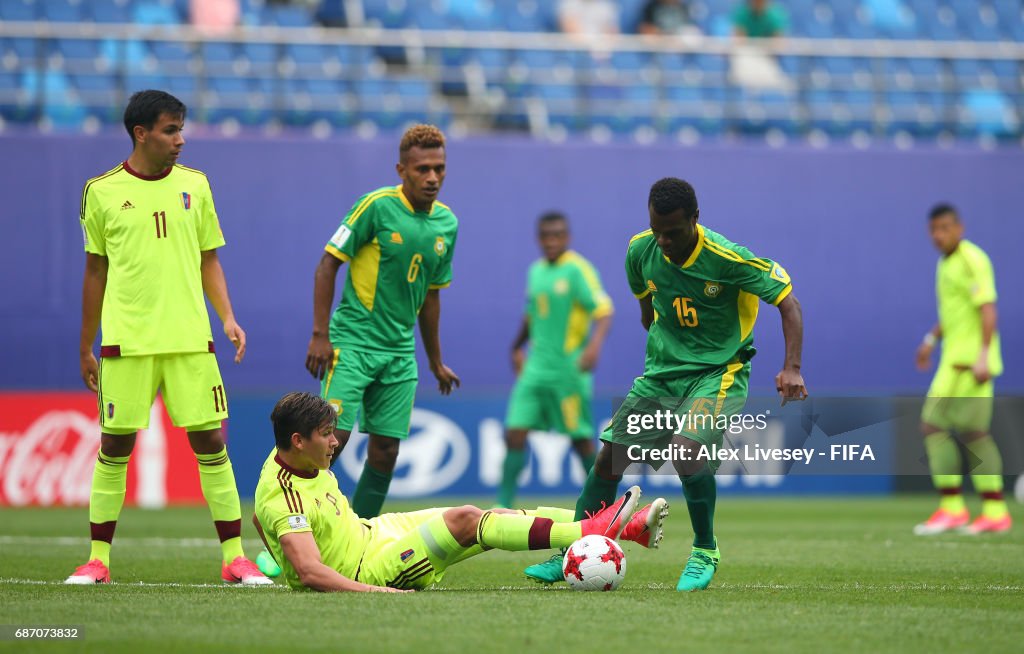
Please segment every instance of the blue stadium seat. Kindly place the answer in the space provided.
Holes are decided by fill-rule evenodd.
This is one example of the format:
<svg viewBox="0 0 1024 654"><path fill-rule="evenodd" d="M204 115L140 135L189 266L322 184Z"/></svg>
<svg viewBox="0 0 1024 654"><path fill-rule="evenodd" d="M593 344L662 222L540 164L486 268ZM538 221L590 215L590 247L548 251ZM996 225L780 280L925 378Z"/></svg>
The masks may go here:
<svg viewBox="0 0 1024 654"><path fill-rule="evenodd" d="M105 23L127 23L131 22L131 14L129 4L120 0L93 0L89 3L89 11L94 22Z"/></svg>
<svg viewBox="0 0 1024 654"><path fill-rule="evenodd" d="M1008 98L997 90L978 89L967 91L961 101L964 119L961 123L961 134L965 136L983 136L1002 137L1011 136L1017 133L1020 127L1020 117Z"/></svg>
<svg viewBox="0 0 1024 654"><path fill-rule="evenodd" d="M295 28L302 27L307 27L313 25L313 18L310 10L303 6L277 5L265 6L261 16L261 21L264 25Z"/></svg>
<svg viewBox="0 0 1024 654"><path fill-rule="evenodd" d="M32 21L38 18L37 9L41 3L31 0L0 0L0 20L7 21Z"/></svg>
<svg viewBox="0 0 1024 654"><path fill-rule="evenodd" d="M174 5L169 5L151 0L137 2L134 7L133 14L133 22L137 24L154 25L173 25L182 23L182 18L177 9Z"/></svg>
<svg viewBox="0 0 1024 654"><path fill-rule="evenodd" d="M87 116L86 110L78 100L66 75L59 71L50 70L40 74L35 71L27 71L22 78L23 89L30 97L43 98L43 103L40 118L47 120L55 130L74 130L79 128Z"/></svg>
<svg viewBox="0 0 1024 654"><path fill-rule="evenodd" d="M519 32L540 32L545 31L549 28L545 21L545 15L541 11L537 2L533 2L518 0L495 0L495 12L504 30Z"/></svg>
<svg viewBox="0 0 1024 654"><path fill-rule="evenodd" d="M83 18L81 3L72 3L67 0L46 0L40 3L41 15L42 19L54 22L81 22Z"/></svg>
<svg viewBox="0 0 1024 654"><path fill-rule="evenodd" d="M0 115L6 120L17 123L26 123L35 120L34 98L23 93L23 84L19 73L0 71Z"/></svg>

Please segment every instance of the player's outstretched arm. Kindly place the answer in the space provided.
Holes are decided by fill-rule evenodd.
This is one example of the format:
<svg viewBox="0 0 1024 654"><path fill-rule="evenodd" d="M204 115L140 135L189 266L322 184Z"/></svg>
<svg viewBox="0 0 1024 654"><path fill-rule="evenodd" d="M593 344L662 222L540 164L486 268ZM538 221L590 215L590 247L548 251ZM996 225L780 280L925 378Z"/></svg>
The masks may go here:
<svg viewBox="0 0 1024 654"><path fill-rule="evenodd" d="M801 367L803 329L802 310L796 296L791 292L778 306L782 320L782 326L786 351L783 369L776 377L776 386L784 405L789 401L804 400L808 395L803 378L800 371Z"/></svg>
<svg viewBox="0 0 1024 654"><path fill-rule="evenodd" d="M224 273L215 249L202 251L201 269L203 289L222 322L225 335L229 338L236 349L235 363L240 363L244 357L246 349L246 335L244 331L237 323L235 319L229 297Z"/></svg>
<svg viewBox="0 0 1024 654"><path fill-rule="evenodd" d="M514 372L518 377L525 362L525 354L524 349L529 339L529 317L524 315L521 324L511 348L511 359Z"/></svg>
<svg viewBox="0 0 1024 654"><path fill-rule="evenodd" d="M82 378L87 387L95 393L97 390L98 365L93 350L93 345L99 328L109 262L107 257L86 252L86 264L83 282L81 331L80 336L80 369Z"/></svg>
<svg viewBox="0 0 1024 654"><path fill-rule="evenodd" d="M313 315L313 332L307 349L306 368L315 378L322 380L329 371L333 360L333 348L329 339L329 322L337 275L343 260L325 251L316 269L314 280Z"/></svg>
<svg viewBox="0 0 1024 654"><path fill-rule="evenodd" d="M428 290L419 314L419 323L422 339L431 370L438 382L439 391L444 395L450 394L454 387L459 387L461 382L458 376L442 362L439 334L440 300L440 294L438 289Z"/></svg>
<svg viewBox="0 0 1024 654"><path fill-rule="evenodd" d="M313 535L309 532L283 534L280 539L281 547L285 556L298 575L301 583L310 589L322 592L413 592L404 590L369 585L349 579L323 563Z"/></svg>
<svg viewBox="0 0 1024 654"><path fill-rule="evenodd" d="M649 294L644 297L639 299L639 303L641 311L641 320L643 328L648 332L654 321L654 309L651 295Z"/></svg>

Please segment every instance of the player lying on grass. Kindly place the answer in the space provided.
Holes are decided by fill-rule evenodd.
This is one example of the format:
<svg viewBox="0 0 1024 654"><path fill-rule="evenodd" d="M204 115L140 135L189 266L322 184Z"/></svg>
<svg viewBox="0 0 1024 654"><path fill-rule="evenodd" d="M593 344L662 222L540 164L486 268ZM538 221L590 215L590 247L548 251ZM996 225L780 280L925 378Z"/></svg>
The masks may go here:
<svg viewBox="0 0 1024 654"><path fill-rule="evenodd" d="M289 393L278 402L271 415L277 445L264 464L256 491L256 514L253 518L270 552L281 565L288 586L324 591L396 592L421 589L442 579L449 566L490 549L517 551L566 547L584 535L601 534L612 538L627 537L649 548L658 546L668 505L661 498L633 514L641 493L637 486L630 487L615 503L582 520L573 522L574 511L548 507L526 510L495 509L488 512L474 506L427 509L415 512L386 514L372 519L361 519L353 512L328 466L338 442L335 434L336 410L322 398L306 393Z"/></svg>

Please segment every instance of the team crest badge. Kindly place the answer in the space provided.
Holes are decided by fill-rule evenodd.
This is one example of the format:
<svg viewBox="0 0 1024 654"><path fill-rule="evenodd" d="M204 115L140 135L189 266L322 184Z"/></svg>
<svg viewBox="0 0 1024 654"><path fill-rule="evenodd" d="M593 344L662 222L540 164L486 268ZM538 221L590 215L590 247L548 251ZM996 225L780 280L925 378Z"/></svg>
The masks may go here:
<svg viewBox="0 0 1024 654"><path fill-rule="evenodd" d="M718 296L722 289L722 287L720 283L716 281L706 281L705 285L704 294L709 297L714 298Z"/></svg>
<svg viewBox="0 0 1024 654"><path fill-rule="evenodd" d="M445 249L445 245L444 238L440 236L438 236L435 243L434 248L435 252L440 256L444 254Z"/></svg>
<svg viewBox="0 0 1024 654"><path fill-rule="evenodd" d="M114 405L112 402L107 404L107 415L108 419L112 419L114 416Z"/></svg>
<svg viewBox="0 0 1024 654"><path fill-rule="evenodd" d="M791 281L789 276L785 269L776 263L773 266L770 273L771 278L772 278L779 282L787 284Z"/></svg>
<svg viewBox="0 0 1024 654"><path fill-rule="evenodd" d="M186 192L181 192L182 205L185 210L189 210L191 205L191 198L190 194Z"/></svg>
<svg viewBox="0 0 1024 654"><path fill-rule="evenodd" d="M399 232L392 232L391 237L391 243L402 244L403 242L403 238Z"/></svg>
<svg viewBox="0 0 1024 654"><path fill-rule="evenodd" d="M559 279L554 283L553 289L556 294L563 295L568 292L568 280L564 279Z"/></svg>
<svg viewBox="0 0 1024 654"><path fill-rule="evenodd" d="M408 549L400 554L400 558L402 562L405 562L414 555L414 549Z"/></svg>

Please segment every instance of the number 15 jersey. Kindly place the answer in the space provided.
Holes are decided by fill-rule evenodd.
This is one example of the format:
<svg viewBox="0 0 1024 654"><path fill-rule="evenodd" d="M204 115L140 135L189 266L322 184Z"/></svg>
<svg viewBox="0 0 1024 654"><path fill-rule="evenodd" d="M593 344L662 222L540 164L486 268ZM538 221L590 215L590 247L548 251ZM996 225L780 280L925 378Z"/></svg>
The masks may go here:
<svg viewBox="0 0 1024 654"><path fill-rule="evenodd" d="M734 360L747 362L757 353L753 345L753 328L757 316L759 299L777 306L793 290L789 276L781 266L771 260L755 257L749 250L698 224L697 244L689 259L680 266L673 263L662 253L650 229L631 238L626 257L627 280L636 298L652 297L655 319L648 333L644 377L666 379L688 376L703 370L722 366Z"/></svg>
<svg viewBox="0 0 1024 654"><path fill-rule="evenodd" d="M202 284L201 253L225 245L207 178L202 172L176 164L157 176L146 176L136 172L125 162L104 174L88 181L83 189L80 216L86 252L108 258L108 271L102 309L102 347L116 349L120 356L205 352L210 351L212 337Z"/></svg>

